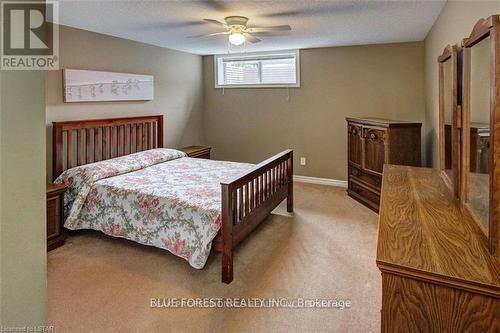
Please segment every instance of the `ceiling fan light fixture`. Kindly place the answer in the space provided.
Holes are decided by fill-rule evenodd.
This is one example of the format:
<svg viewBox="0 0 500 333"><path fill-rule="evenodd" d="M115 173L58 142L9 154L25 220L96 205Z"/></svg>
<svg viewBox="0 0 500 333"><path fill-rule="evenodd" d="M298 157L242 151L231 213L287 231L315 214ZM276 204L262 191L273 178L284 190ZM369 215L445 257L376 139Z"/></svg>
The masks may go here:
<svg viewBox="0 0 500 333"><path fill-rule="evenodd" d="M229 42L232 44L237 46L243 44L245 41L245 37L242 33L236 32L229 34Z"/></svg>

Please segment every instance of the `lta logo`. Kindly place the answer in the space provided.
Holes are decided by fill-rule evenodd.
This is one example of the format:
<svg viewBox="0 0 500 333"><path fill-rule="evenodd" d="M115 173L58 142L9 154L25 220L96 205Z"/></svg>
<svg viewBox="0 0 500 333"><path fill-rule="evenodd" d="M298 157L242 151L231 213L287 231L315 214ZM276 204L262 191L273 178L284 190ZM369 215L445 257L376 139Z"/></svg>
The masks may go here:
<svg viewBox="0 0 500 333"><path fill-rule="evenodd" d="M58 22L58 3L54 1L3 1L1 8L1 70L54 70L59 68L59 45Z"/></svg>

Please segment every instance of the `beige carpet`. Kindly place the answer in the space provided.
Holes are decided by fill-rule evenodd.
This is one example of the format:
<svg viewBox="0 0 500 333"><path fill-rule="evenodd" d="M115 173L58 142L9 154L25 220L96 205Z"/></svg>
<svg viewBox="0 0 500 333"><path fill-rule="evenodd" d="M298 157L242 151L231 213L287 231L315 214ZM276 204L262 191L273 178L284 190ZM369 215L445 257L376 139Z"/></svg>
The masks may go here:
<svg viewBox="0 0 500 333"><path fill-rule="evenodd" d="M64 246L50 252L48 256L48 321L59 332L314 332L378 332L380 327L381 285L380 274L375 264L377 215L347 196L344 189L340 188L297 183L295 187L295 212L293 217L287 214L283 205L237 249L235 256L235 278L231 285L220 284L220 254L212 254L203 270L192 269L187 262L165 251L102 235L96 232L81 232L70 237ZM200 298L204 297L225 297L350 299L352 303L351 309L272 308L234 309L150 308L150 298Z"/></svg>

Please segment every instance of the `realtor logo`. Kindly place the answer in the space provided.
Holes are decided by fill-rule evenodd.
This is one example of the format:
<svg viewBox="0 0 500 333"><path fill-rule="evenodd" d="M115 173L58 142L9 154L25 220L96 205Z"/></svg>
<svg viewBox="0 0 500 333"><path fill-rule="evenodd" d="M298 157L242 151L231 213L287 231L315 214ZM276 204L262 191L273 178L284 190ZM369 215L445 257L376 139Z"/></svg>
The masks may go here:
<svg viewBox="0 0 500 333"><path fill-rule="evenodd" d="M55 1L3 1L1 5L1 70L55 70L59 68L59 44L58 21L58 3Z"/></svg>

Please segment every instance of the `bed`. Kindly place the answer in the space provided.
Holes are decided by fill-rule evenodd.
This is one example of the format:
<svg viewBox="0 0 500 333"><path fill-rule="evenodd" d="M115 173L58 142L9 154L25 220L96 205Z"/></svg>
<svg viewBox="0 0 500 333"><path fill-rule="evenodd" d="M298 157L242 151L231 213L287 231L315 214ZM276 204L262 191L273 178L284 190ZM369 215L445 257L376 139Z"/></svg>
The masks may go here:
<svg viewBox="0 0 500 333"><path fill-rule="evenodd" d="M293 150L286 150L258 164L252 164L190 158L179 150L163 148L163 116L154 116L58 122L53 122L53 174L55 182L63 183L69 187L65 197L65 227L72 230L94 229L111 236L125 238L139 243L164 249L188 261L191 267L202 269L212 249L222 253L222 282L229 283L233 280L233 250L242 241L286 198L287 212L293 212Z"/></svg>

